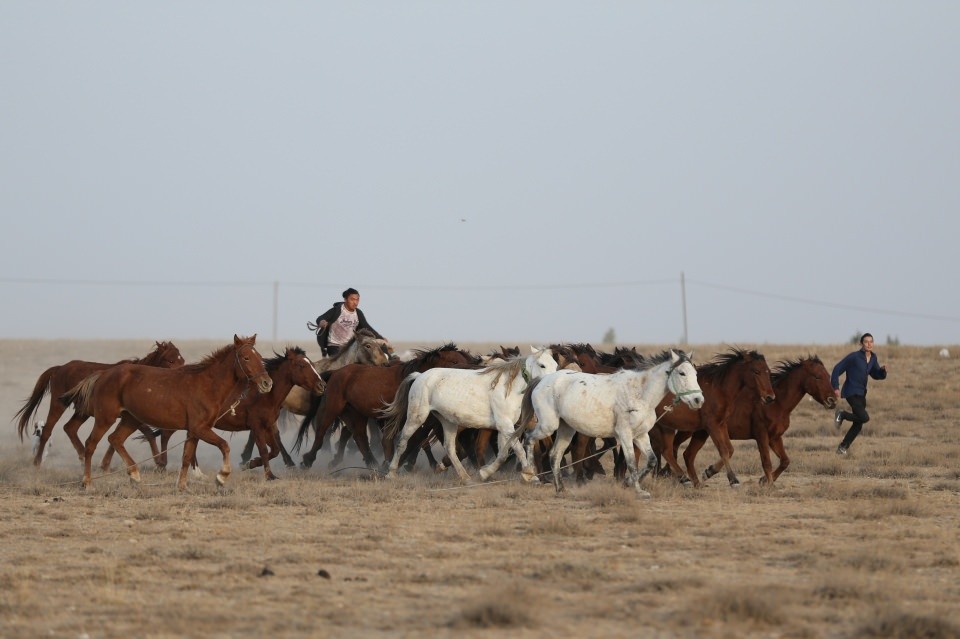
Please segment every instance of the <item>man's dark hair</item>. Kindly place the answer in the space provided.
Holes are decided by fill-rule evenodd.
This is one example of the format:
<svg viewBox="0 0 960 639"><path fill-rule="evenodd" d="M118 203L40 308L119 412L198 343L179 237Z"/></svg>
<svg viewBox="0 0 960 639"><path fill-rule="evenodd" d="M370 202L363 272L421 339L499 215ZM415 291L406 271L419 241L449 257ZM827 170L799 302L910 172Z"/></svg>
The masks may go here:
<svg viewBox="0 0 960 639"><path fill-rule="evenodd" d="M355 289L351 287L352 288L347 288L342 294L343 299L345 300L350 296L355 294L359 296L359 292Z"/></svg>
<svg viewBox="0 0 960 639"><path fill-rule="evenodd" d="M873 338L873 335L870 333L864 333L860 338L860 343L862 346L864 339L868 337Z"/></svg>

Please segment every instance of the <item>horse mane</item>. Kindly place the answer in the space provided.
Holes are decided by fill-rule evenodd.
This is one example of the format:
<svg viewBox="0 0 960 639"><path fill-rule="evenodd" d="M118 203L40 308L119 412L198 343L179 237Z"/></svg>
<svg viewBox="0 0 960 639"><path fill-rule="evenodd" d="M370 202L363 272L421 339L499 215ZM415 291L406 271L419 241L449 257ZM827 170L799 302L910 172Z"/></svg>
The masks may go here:
<svg viewBox="0 0 960 639"><path fill-rule="evenodd" d="M561 357L571 362L576 361L576 354L570 346L563 344L554 344L549 347L553 354L554 359L559 363Z"/></svg>
<svg viewBox="0 0 960 639"><path fill-rule="evenodd" d="M716 355L713 360L704 364L697 368L698 376L702 376L707 379L718 380L724 378L735 365L747 361L748 359L765 360L764 356L756 350L747 350L732 346L728 352Z"/></svg>
<svg viewBox="0 0 960 639"><path fill-rule="evenodd" d="M410 374L416 371L417 367L424 362L431 363L437 360L442 352L455 351L459 350L455 343L450 342L441 346L430 349L413 349L414 357L411 359L401 364L401 378L405 378Z"/></svg>
<svg viewBox="0 0 960 639"><path fill-rule="evenodd" d="M526 356L517 356L502 362L496 362L479 371L481 375L493 375L494 379L491 381L490 388L494 389L502 377L506 374L507 378L506 385L509 386L514 382L517 376L522 374L523 367L525 364Z"/></svg>
<svg viewBox="0 0 960 639"><path fill-rule="evenodd" d="M690 362L689 355L683 351L674 349L667 349L655 355L649 356L644 356L634 352L634 355L639 356L638 365L634 370L640 371L649 370L658 366L668 361L672 361L672 354L675 353L680 359L678 363L685 361Z"/></svg>
<svg viewBox="0 0 960 639"><path fill-rule="evenodd" d="M771 383L776 384L785 379L788 375L808 361L823 364L818 356L814 355L808 357L782 361L777 363L775 367L771 371Z"/></svg>
<svg viewBox="0 0 960 639"><path fill-rule="evenodd" d="M298 356L306 356L306 352L298 346L286 347L284 354L278 353L274 350L274 356L268 359L264 357L264 365L267 372L272 373L276 371L285 361L291 351Z"/></svg>
<svg viewBox="0 0 960 639"><path fill-rule="evenodd" d="M182 367L183 372L200 372L219 362L231 352L236 351L236 347L232 342L212 352L203 358L199 362L192 364L188 364Z"/></svg>

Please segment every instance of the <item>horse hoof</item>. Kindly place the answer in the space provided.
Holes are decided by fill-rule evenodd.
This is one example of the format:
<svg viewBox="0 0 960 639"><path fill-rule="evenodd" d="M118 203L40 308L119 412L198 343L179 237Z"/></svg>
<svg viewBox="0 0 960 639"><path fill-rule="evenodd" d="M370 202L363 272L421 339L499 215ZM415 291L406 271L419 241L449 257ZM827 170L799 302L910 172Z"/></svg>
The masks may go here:
<svg viewBox="0 0 960 639"><path fill-rule="evenodd" d="M736 480L730 482L730 487L733 488L740 488L741 484L738 480Z"/></svg>
<svg viewBox="0 0 960 639"><path fill-rule="evenodd" d="M224 487L226 482L226 478L223 474L218 472L216 475L215 480L217 487L220 488Z"/></svg>
<svg viewBox="0 0 960 639"><path fill-rule="evenodd" d="M275 481L279 479L278 477L272 474L270 474L266 476L266 480L269 481Z"/></svg>
<svg viewBox="0 0 960 639"><path fill-rule="evenodd" d="M682 477L679 481L680 486L690 487L693 485L691 480L687 477Z"/></svg>

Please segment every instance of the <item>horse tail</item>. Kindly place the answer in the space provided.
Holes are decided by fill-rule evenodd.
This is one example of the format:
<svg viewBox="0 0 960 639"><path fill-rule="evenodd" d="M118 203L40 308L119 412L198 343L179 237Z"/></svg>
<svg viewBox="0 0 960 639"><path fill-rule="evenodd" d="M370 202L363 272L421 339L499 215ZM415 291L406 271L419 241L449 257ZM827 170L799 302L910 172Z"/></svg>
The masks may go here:
<svg viewBox="0 0 960 639"><path fill-rule="evenodd" d="M297 453L300 449L303 442L305 441L307 433L320 408L323 404L325 395L318 396L311 393L310 405L302 420L292 452Z"/></svg>
<svg viewBox="0 0 960 639"><path fill-rule="evenodd" d="M149 430L149 434L141 432L136 438L137 439L143 441L153 440L161 436L163 431L158 428Z"/></svg>
<svg viewBox="0 0 960 639"><path fill-rule="evenodd" d="M94 386L101 374L97 372L87 377L71 389L59 397L59 401L66 406L74 404L78 413L89 415L93 414L89 406Z"/></svg>
<svg viewBox="0 0 960 639"><path fill-rule="evenodd" d="M532 402L532 393L534 390L544 378L540 377L533 380L525 390L523 396L521 404L521 411L519 419L515 426L515 430L509 440L508 444L512 444L516 440L526 431L529 424L534 418L535 414Z"/></svg>
<svg viewBox="0 0 960 639"><path fill-rule="evenodd" d="M43 373L39 377L31 394L22 407L15 415L20 417L18 424L18 434L22 442L29 423L36 412L43 397L49 388L51 378L60 366L55 366L49 368Z"/></svg>
<svg viewBox="0 0 960 639"><path fill-rule="evenodd" d="M405 423L409 400L409 392L412 385L420 373L414 372L407 376L401 383L392 402L386 404L384 408L378 411L378 416L385 421L383 431L383 440L393 440L400 431Z"/></svg>

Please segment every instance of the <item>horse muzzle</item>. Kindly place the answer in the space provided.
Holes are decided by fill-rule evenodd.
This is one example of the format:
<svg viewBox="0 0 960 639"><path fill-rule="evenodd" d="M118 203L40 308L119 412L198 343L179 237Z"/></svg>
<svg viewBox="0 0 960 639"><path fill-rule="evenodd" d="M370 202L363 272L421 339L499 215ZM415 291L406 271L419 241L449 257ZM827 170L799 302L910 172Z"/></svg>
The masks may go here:
<svg viewBox="0 0 960 639"><path fill-rule="evenodd" d="M273 386L273 381L268 375L264 375L264 376L257 380L257 384L258 390L262 395L271 391Z"/></svg>
<svg viewBox="0 0 960 639"><path fill-rule="evenodd" d="M694 394L683 397L683 402L690 408L694 410L699 410L704 404L705 400L703 394Z"/></svg>
<svg viewBox="0 0 960 639"><path fill-rule="evenodd" d="M764 405L768 405L772 403L775 399L775 395L771 394L772 395L767 395L763 397L762 398L762 402Z"/></svg>
<svg viewBox="0 0 960 639"><path fill-rule="evenodd" d="M832 409L836 408L837 404L837 399L833 396L829 396L823 403L824 407L828 409Z"/></svg>

